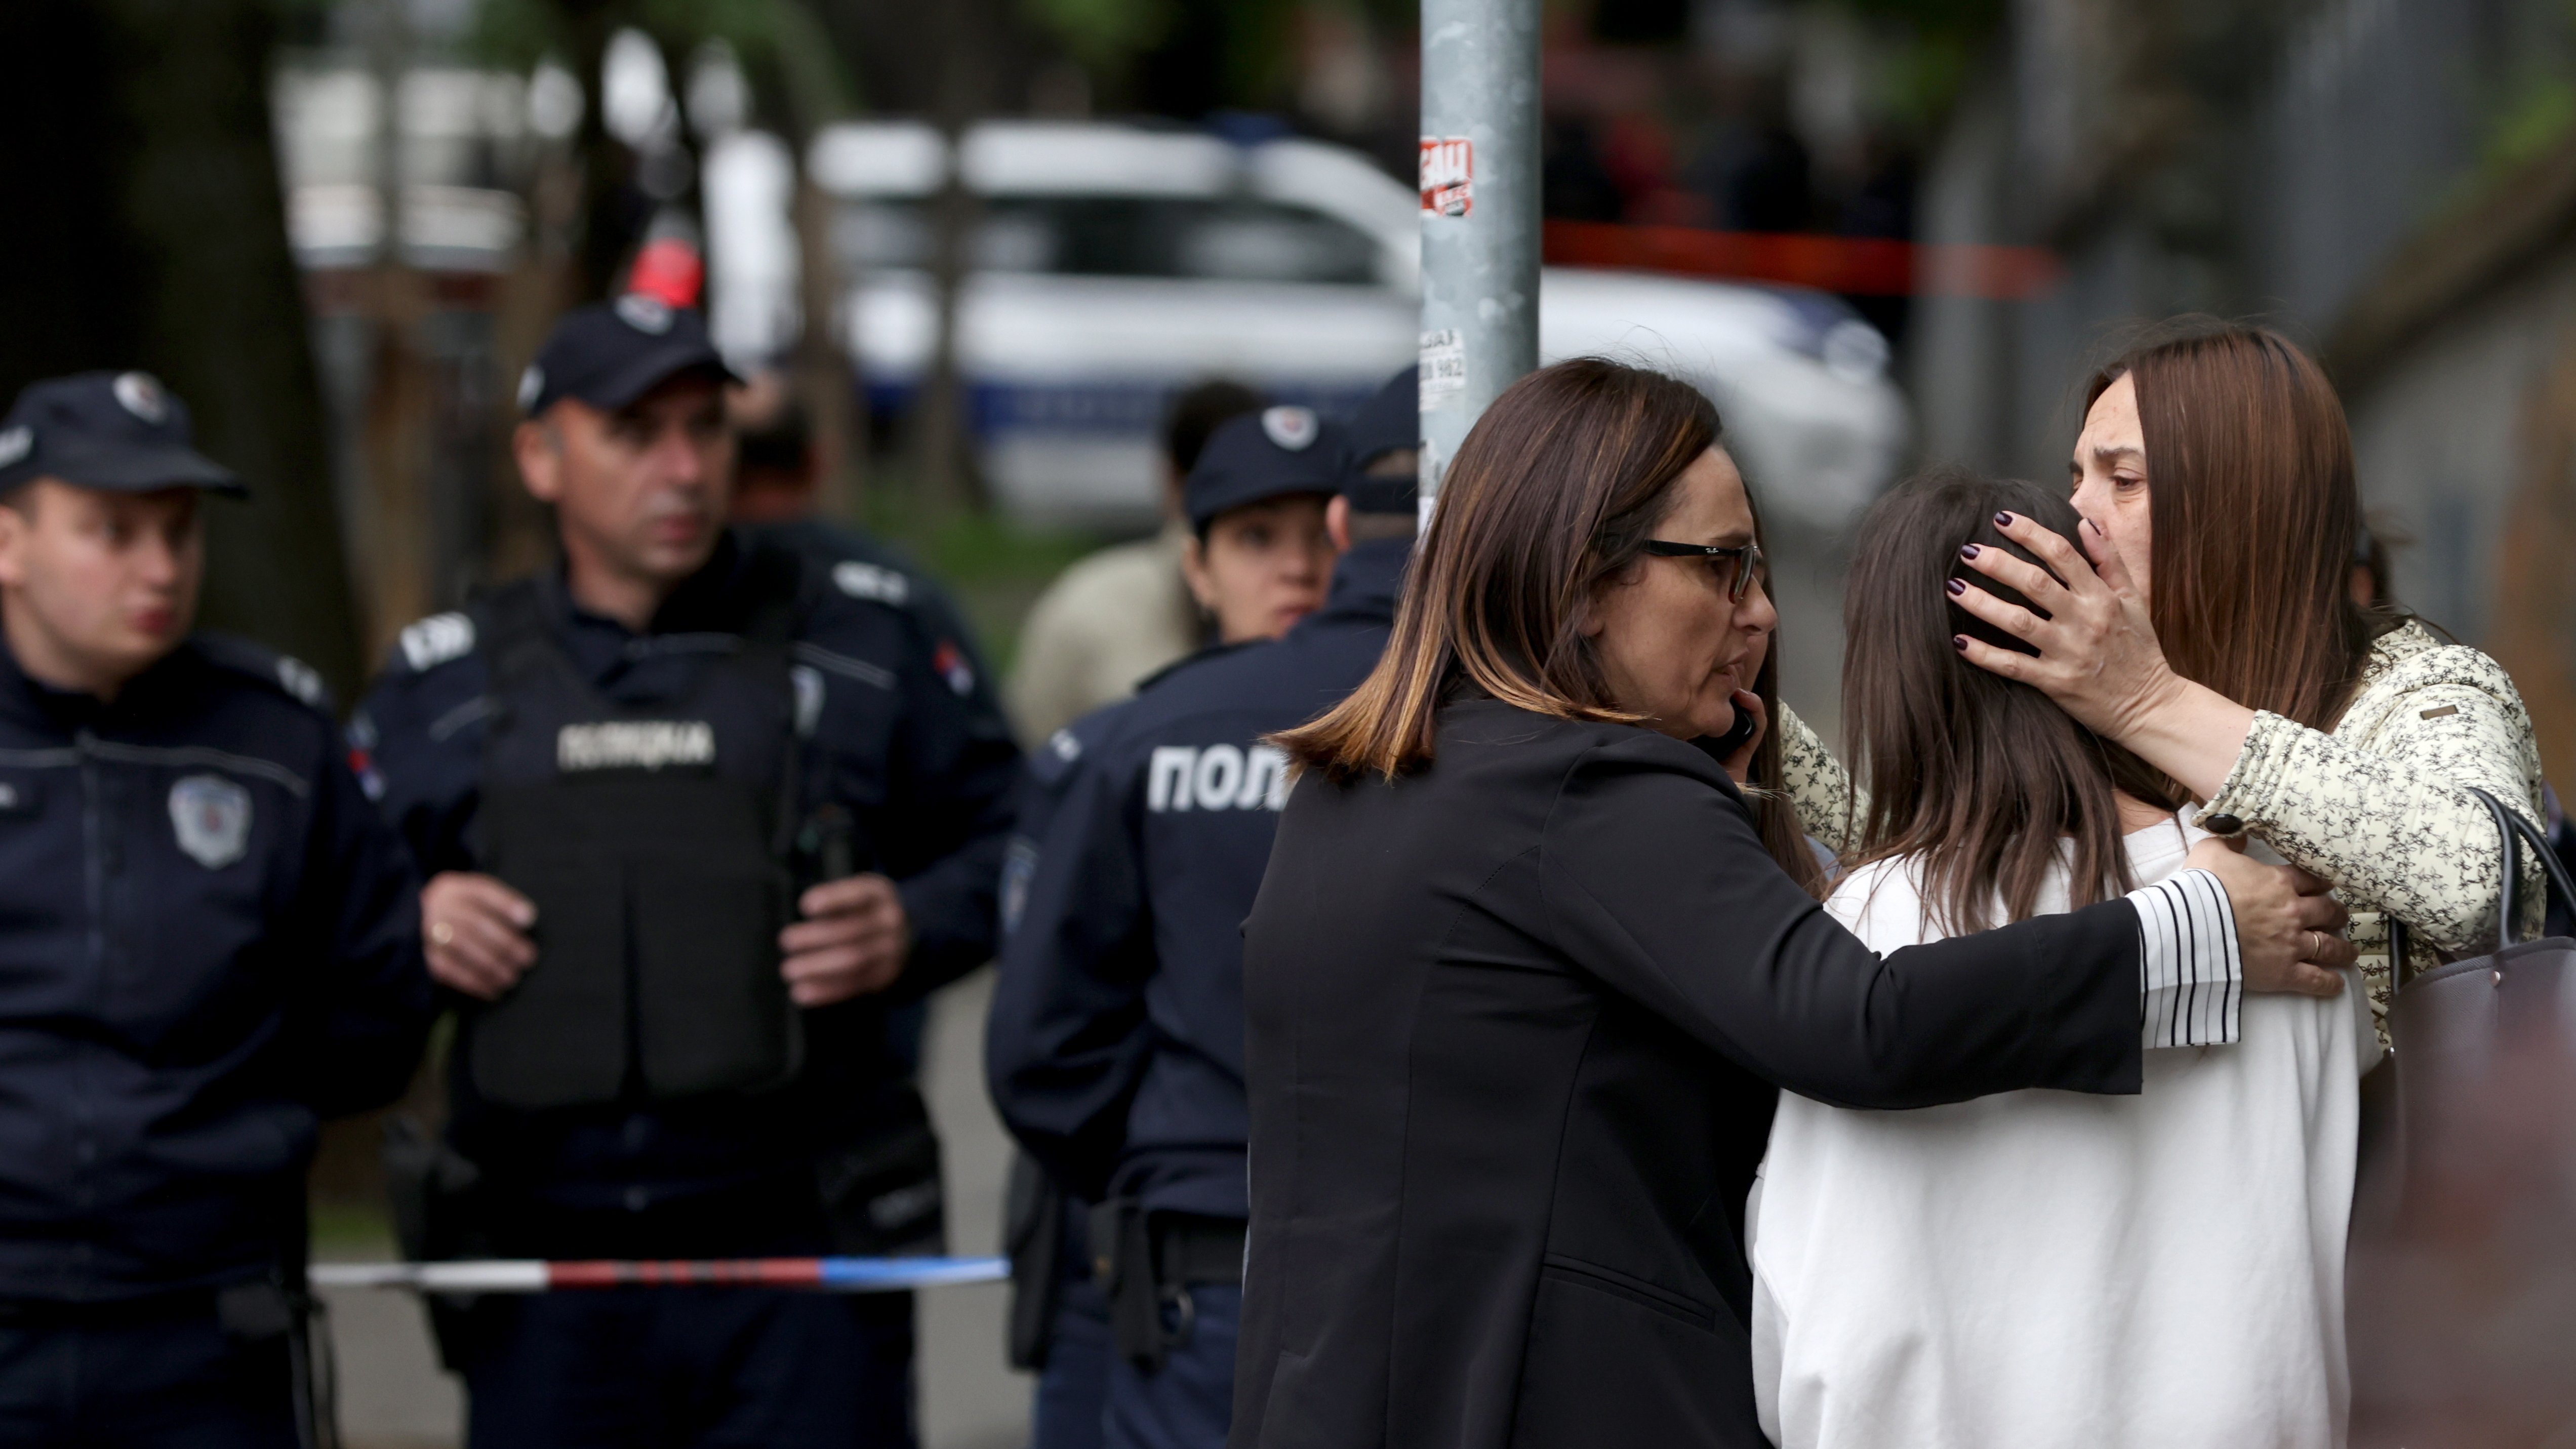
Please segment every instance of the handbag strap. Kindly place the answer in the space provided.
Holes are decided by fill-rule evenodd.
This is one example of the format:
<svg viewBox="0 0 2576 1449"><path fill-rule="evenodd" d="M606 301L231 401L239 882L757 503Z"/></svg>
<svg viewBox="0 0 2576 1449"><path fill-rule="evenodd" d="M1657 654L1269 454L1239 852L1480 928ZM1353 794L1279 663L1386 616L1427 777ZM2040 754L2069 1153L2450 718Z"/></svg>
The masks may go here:
<svg viewBox="0 0 2576 1449"><path fill-rule="evenodd" d="M2499 906L2499 950L2514 945L2523 847L2527 845L2542 863L2545 879L2544 889L2576 907L2576 882L2555 849L2537 827L2482 787L2470 786L2465 788L2486 808L2498 830L2503 867ZM2408 951L2408 927L2392 915L2387 917L2391 991L2401 990Z"/></svg>
<svg viewBox="0 0 2576 1449"><path fill-rule="evenodd" d="M2521 859L2524 846L2541 862L2544 875L2544 901L2552 890L2572 906L2576 906L2576 880L2572 880L2564 862L2537 826L2517 812L2508 809L2494 794L2472 785L2468 788L2493 815L2502 839L2504 872L2500 899L2499 950L2515 944Z"/></svg>

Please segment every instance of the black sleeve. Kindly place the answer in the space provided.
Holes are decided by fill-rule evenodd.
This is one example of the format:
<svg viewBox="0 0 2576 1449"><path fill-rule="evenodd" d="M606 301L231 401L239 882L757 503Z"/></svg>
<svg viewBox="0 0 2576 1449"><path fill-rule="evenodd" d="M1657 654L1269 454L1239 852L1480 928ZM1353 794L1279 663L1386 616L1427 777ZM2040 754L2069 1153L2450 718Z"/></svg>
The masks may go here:
<svg viewBox="0 0 2576 1449"><path fill-rule="evenodd" d="M919 998L991 960L997 943L998 887L1008 845L1020 751L1007 723L980 684L980 672L961 643L922 631L898 681L904 699L890 776L897 794L889 814L900 824L886 837L887 871L897 880L914 941L905 969L887 998L896 1001Z"/></svg>
<svg viewBox="0 0 2576 1449"><path fill-rule="evenodd" d="M400 834L424 878L445 872L477 869L467 832L478 804L484 719L490 708L484 698L486 674L479 655L468 655L420 675L395 662L374 684L350 723L351 760L360 768L371 799Z"/></svg>
<svg viewBox="0 0 2576 1449"><path fill-rule="evenodd" d="M316 801L303 886L293 907L317 948L295 1010L308 1046L298 1067L307 1100L324 1116L367 1110L390 1102L404 1091L421 1056L436 1006L421 951L417 878L408 852L396 832L367 800L346 761L327 757L315 780Z"/></svg>
<svg viewBox="0 0 2576 1449"><path fill-rule="evenodd" d="M1779 870L1764 851L1741 800L1724 779L1676 763L1670 741L1647 736L1591 749L1568 774L1543 840L1542 883L1557 945L1577 963L1756 1074L1808 1097L1845 1106L1902 1109L2029 1087L2130 1094L2140 1089L2140 943L2135 908L2120 900L1878 957Z"/></svg>
<svg viewBox="0 0 2576 1449"><path fill-rule="evenodd" d="M1040 837L1016 927L1003 946L986 1032L986 1080L998 1112L1019 1143L1073 1194L1096 1201L1104 1195L1123 1146L1128 1109L1152 1053L1143 991L1156 963L1134 836L1126 811L1125 773L1085 762L1073 768L1047 807L1053 813Z"/></svg>

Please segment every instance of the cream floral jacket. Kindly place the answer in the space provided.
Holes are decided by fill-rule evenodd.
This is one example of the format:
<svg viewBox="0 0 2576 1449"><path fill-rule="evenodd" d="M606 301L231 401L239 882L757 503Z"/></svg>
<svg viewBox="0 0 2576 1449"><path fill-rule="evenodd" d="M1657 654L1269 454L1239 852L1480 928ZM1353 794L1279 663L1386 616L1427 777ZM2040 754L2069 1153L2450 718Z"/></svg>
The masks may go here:
<svg viewBox="0 0 2576 1449"><path fill-rule="evenodd" d="M2354 915L2352 933L2383 1030L2389 990L2387 917L2392 914L2411 928L2410 973L2445 958L2483 953L2495 946L2502 859L2492 819L2465 787L2477 785L2540 820L2540 767L2532 724L2516 689L2502 668L2478 650L2445 642L2411 620L2374 642L2351 704L2330 734L2260 711L2228 778L2197 817L2233 816L2287 860L2331 882ZM1807 832L1837 852L1847 849L1856 810L1851 778L1810 729L1782 707L1783 787L1793 796ZM2536 921L2543 885L2536 869L2526 869L2522 895Z"/></svg>

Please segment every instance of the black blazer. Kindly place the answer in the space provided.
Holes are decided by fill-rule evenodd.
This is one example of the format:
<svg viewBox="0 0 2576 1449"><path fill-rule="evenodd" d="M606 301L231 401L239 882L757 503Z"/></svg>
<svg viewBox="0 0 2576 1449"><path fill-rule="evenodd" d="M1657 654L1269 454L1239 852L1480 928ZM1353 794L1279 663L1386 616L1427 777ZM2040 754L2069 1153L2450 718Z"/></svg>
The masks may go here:
<svg viewBox="0 0 2576 1449"><path fill-rule="evenodd" d="M1509 1445L1761 1445L1750 1387L1743 1201L1765 1145L1778 1087L1854 1107L1902 1108L2033 1086L2130 1093L2140 1086L2140 950L2136 912L2123 900L1878 958L1794 885L1763 852L1744 801L1716 763L1696 748L1634 726L1564 722L1478 699L1445 710L1435 763L1394 783L1304 780L1293 791L1245 937L1252 1221L1231 1444L1238 1449L1462 1449Z"/></svg>

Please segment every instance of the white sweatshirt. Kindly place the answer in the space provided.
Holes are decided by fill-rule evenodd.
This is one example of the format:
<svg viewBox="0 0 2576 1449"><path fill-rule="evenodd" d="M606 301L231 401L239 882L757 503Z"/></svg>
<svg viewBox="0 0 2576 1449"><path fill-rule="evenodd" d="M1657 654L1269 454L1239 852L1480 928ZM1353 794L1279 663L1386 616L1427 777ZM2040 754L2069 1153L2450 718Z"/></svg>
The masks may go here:
<svg viewBox="0 0 2576 1449"><path fill-rule="evenodd" d="M2359 980L2350 972L2335 1000L2269 995L2245 999L2238 1045L2147 1052L2142 1095L2122 1098L2033 1089L1913 1112L1850 1111L1783 1093L1747 1223L1755 1277L1753 1362L1762 1427L1782 1449L2148 1449L2342 1445L2348 1398L2343 1321L2344 1248L2355 1161L2358 1077L2379 1054ZM1884 862L1856 871L1834 891L1827 909L1880 953L1931 940L1911 862ZM2126 837L2137 880L2149 884L2178 870L2197 832L2172 821ZM2043 913L2067 909L2062 877L2042 896Z"/></svg>

